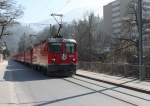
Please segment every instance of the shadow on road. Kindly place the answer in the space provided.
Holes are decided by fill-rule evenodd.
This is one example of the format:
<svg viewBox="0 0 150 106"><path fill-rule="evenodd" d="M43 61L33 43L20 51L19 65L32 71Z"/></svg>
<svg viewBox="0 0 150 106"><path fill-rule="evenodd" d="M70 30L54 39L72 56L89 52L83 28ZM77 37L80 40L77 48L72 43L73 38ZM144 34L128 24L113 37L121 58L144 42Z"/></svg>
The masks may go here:
<svg viewBox="0 0 150 106"><path fill-rule="evenodd" d="M52 79L48 77L43 75L40 73L31 69L28 67L27 67L24 65L14 61L10 60L8 63L8 65L4 75L4 79L7 81L14 81L18 82L29 81L41 80L45 80Z"/></svg>

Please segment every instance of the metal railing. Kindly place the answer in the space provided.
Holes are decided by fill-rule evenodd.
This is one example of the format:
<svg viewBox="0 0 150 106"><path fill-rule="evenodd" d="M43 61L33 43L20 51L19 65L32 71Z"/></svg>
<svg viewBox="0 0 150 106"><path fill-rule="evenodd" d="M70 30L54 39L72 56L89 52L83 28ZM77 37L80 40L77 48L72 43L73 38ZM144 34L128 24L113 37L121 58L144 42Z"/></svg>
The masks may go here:
<svg viewBox="0 0 150 106"><path fill-rule="evenodd" d="M78 65L78 69L81 69L94 72L99 73L103 73L111 75L114 75L126 77L130 77L139 78L139 66L137 65L126 64L116 63L109 63L93 62L88 62L80 61ZM143 66L145 79L150 79L150 66Z"/></svg>

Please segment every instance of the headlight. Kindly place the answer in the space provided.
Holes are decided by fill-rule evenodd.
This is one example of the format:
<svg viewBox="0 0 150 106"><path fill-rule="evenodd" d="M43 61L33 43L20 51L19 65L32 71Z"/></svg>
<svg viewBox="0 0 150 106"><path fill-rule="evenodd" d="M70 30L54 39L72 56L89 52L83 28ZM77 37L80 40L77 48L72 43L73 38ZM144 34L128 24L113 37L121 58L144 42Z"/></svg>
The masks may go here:
<svg viewBox="0 0 150 106"><path fill-rule="evenodd" d="M74 62L77 60L74 58L71 60Z"/></svg>
<svg viewBox="0 0 150 106"><path fill-rule="evenodd" d="M52 63L55 63L56 59L54 57L52 60Z"/></svg>

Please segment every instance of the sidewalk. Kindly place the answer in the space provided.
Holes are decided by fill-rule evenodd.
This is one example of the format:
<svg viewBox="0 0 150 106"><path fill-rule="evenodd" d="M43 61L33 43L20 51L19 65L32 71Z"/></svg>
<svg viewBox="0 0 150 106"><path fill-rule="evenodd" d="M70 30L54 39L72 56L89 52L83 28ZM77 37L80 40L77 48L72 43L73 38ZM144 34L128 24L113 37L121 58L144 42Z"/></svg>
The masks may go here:
<svg viewBox="0 0 150 106"><path fill-rule="evenodd" d="M77 73L77 75L85 77L91 79L107 83L116 85L117 86L123 87L134 90L150 94L150 81L142 81L132 78L127 78L115 76L112 76L104 74L96 73L82 70L78 70Z"/></svg>
<svg viewBox="0 0 150 106"><path fill-rule="evenodd" d="M6 70L8 62L6 61L2 61L4 62L0 63L0 106L11 106L9 105L14 106L16 106L17 101L16 103L16 97L15 99L16 95L14 91L15 90L14 87L13 82L11 82L5 81L4 77L5 75L5 71L7 71L7 68Z"/></svg>

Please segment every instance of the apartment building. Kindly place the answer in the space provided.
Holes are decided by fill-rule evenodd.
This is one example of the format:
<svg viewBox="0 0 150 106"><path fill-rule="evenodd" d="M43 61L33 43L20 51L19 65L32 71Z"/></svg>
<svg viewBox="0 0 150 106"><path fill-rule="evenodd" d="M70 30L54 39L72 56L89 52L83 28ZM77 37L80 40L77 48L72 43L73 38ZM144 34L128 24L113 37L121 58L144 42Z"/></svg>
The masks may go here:
<svg viewBox="0 0 150 106"><path fill-rule="evenodd" d="M106 33L115 37L118 36L116 37L120 37L122 33L122 27L123 21L124 19L129 17L128 9L129 7L129 2L130 4L132 0L116 0L104 6L103 13L104 13L103 17L104 15L104 28ZM143 0L143 18L146 19L150 19L150 17L147 16L150 16L150 0ZM137 30L136 26L134 29Z"/></svg>

